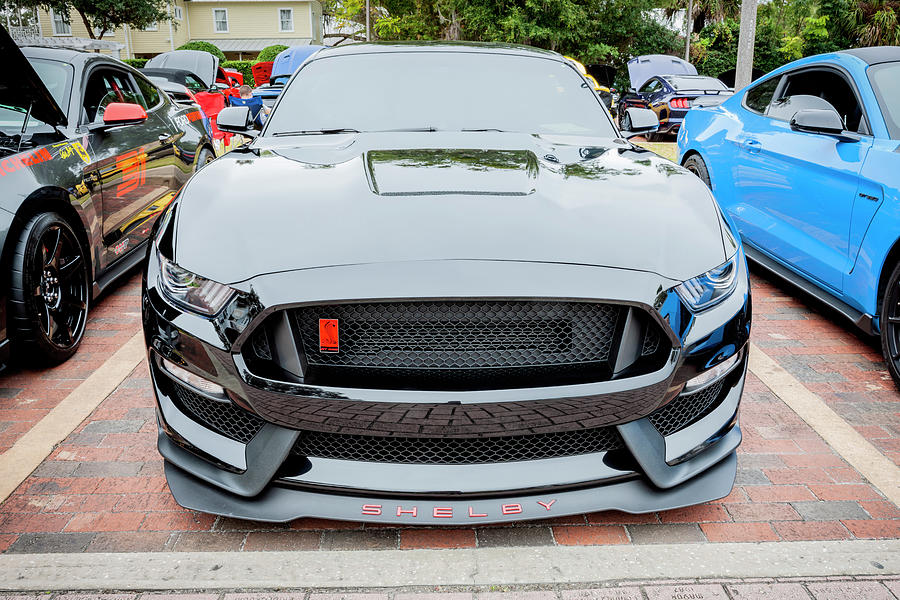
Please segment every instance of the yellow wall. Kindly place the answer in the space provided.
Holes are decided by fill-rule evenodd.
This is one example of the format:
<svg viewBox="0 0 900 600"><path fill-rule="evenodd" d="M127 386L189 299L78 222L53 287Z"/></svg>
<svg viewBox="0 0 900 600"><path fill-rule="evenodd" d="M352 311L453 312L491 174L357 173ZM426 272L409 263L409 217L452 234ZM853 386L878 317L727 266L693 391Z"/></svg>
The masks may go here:
<svg viewBox="0 0 900 600"><path fill-rule="evenodd" d="M137 54L154 54L168 51L181 45L192 39L203 39L210 40L236 38L313 38L313 43L321 43L321 22L322 8L318 1L286 2L282 1L224 2L212 2L175 0L175 4L182 7L183 19L174 21L172 25L172 41L168 22L160 22L157 31L142 31L130 28L126 36L125 30L121 28L105 34L103 39L128 45L121 52L122 59ZM212 8L228 8L229 33L214 33ZM293 8L294 32L281 32L279 29L279 8ZM72 37L90 38L78 14L73 10L70 16ZM54 37L50 12L39 9L39 18L42 36Z"/></svg>
<svg viewBox="0 0 900 600"><path fill-rule="evenodd" d="M187 3L190 16L191 38L208 40L236 38L271 38L276 37L309 38L313 37L310 28L310 2L194 2ZM213 23L213 8L225 8L228 12L229 33L215 33ZM279 8L293 8L294 32L279 32Z"/></svg>

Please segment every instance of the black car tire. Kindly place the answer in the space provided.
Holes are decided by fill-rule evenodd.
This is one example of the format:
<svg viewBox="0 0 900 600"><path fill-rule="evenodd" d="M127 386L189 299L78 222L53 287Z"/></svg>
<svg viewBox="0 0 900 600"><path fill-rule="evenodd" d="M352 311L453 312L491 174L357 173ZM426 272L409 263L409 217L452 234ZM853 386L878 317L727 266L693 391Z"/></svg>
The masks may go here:
<svg viewBox="0 0 900 600"><path fill-rule="evenodd" d="M631 119L627 112L627 108L623 108L617 112L619 112L619 124L620 130L625 131L629 131L631 127Z"/></svg>
<svg viewBox="0 0 900 600"><path fill-rule="evenodd" d="M683 166L698 177L712 190L711 182L706 164L705 162L699 154L693 154L684 161Z"/></svg>
<svg viewBox="0 0 900 600"><path fill-rule="evenodd" d="M195 172L200 170L216 158L212 151L206 147L202 147L198 156L195 168Z"/></svg>
<svg viewBox="0 0 900 600"><path fill-rule="evenodd" d="M83 338L87 319L90 294L86 253L75 232L68 222L58 213L49 212L35 215L23 227L11 258L9 286L10 294L10 337L26 358L45 364L57 364L65 361L75 353Z"/></svg>
<svg viewBox="0 0 900 600"><path fill-rule="evenodd" d="M900 262L894 268L889 278L882 298L880 323L882 352L889 371L894 381L896 386L900 387Z"/></svg>

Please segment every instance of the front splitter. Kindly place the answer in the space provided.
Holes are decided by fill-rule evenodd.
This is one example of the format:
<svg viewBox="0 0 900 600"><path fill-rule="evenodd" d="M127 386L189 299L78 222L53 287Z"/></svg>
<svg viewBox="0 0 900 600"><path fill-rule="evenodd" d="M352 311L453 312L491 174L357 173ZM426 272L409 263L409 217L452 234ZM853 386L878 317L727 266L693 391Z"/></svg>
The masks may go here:
<svg viewBox="0 0 900 600"><path fill-rule="evenodd" d="M720 462L697 476L673 488L659 489L641 479L637 479L577 490L479 500L426 499L398 499L330 494L271 485L256 497L248 498L231 494L198 479L168 462L165 463L165 474L174 499L185 508L234 518L272 522L284 522L306 517L397 524L448 525L476 525L480 523L497 523L548 518L606 510L619 510L631 513L644 513L695 505L724 497L731 492L736 474L736 454L732 452Z"/></svg>

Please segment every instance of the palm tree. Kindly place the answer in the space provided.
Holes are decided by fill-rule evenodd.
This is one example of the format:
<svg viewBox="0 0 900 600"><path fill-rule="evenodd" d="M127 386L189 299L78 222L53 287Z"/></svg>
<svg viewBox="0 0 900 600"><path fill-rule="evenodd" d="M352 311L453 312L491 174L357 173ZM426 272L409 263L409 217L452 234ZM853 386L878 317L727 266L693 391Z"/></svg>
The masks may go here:
<svg viewBox="0 0 900 600"><path fill-rule="evenodd" d="M898 13L900 13L900 1L892 0L858 1L855 13L856 27L859 44L863 46L900 45L900 22L898 22Z"/></svg>
<svg viewBox="0 0 900 600"><path fill-rule="evenodd" d="M739 17L740 11L740 0L693 0L692 20L692 32L699 32L709 23L720 22L728 18L735 19ZM665 0L662 4L666 17L671 18L678 10L687 10L688 0Z"/></svg>

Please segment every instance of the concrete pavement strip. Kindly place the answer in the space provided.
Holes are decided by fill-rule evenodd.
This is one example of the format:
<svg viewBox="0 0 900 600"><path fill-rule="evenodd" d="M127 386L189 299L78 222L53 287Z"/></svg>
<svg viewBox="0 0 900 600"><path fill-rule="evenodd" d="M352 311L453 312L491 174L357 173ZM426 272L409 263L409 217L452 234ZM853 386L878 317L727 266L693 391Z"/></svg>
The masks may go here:
<svg viewBox="0 0 900 600"><path fill-rule="evenodd" d="M39 421L10 448L0 456L0 502L4 501L50 454L58 443L62 442L128 376L146 355L142 332L134 336L105 361L100 367L81 383L44 417Z"/></svg>
<svg viewBox="0 0 900 600"><path fill-rule="evenodd" d="M802 419L814 429L834 451L841 456L894 504L900 507L900 468L877 449L823 401L755 345L751 343L749 369L776 395Z"/></svg>
<svg viewBox="0 0 900 600"><path fill-rule="evenodd" d="M0 589L7 591L52 590L114 590L259 589L294 587L321 588L368 588L418 586L561 584L594 583L631 580L688 579L729 579L852 576L889 576L900 574L900 540L857 540L847 541L690 544L626 546L531 547L425 550L271 552L232 553L228 552L53 554L0 555Z"/></svg>

